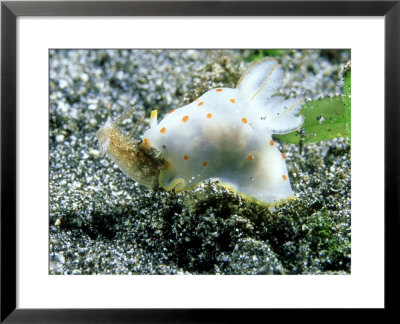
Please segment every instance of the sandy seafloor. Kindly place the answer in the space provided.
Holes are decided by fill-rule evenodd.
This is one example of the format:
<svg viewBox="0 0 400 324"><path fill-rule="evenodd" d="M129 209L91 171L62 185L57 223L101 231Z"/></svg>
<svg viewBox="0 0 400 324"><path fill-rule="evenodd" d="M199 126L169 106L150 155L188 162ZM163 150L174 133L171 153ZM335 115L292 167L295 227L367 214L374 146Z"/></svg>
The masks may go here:
<svg viewBox="0 0 400 324"><path fill-rule="evenodd" d="M244 59L248 52L235 50L211 51L199 50L50 50L50 112L49 242L50 274L351 274L351 158L349 141L343 138L303 145L280 144L281 151L285 154L292 186L298 199L273 208L264 207L247 201L218 185L216 181L208 181L194 190L177 194L160 190L154 191L140 185L123 174L108 157L98 158L99 150L95 135L110 113L114 118L136 103L139 108L133 119L123 124L127 132L144 109L147 117L136 133L137 139L149 126L150 111L156 108L161 119L170 108L183 106L209 89L221 86L233 87L248 64ZM302 94L309 100L331 96L343 95L343 66L351 59L346 51L299 51L287 50L279 59L285 73L283 86L280 92L286 96Z"/></svg>

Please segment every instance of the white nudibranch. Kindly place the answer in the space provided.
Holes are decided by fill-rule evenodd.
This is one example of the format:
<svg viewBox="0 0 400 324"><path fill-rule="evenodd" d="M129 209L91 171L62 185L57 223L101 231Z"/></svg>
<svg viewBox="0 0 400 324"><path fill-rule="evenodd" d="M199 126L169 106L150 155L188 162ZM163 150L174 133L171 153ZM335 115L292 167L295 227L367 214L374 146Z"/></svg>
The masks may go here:
<svg viewBox="0 0 400 324"><path fill-rule="evenodd" d="M168 191L173 189L177 192L192 189L207 179L218 179L220 183L249 200L262 204L275 204L294 197L289 178L284 156L277 147L272 138L272 134L283 134L299 129L303 123L303 116L299 114L305 98L284 98L275 94L281 85L282 71L276 59L266 58L253 64L240 78L236 88L219 88L210 90L190 104L177 109L170 110L162 121L157 122L157 110L152 112L150 118L150 127L143 135L140 141L131 138L137 126L126 136L117 126L132 113L132 109L125 112L114 122L110 118L97 134L102 154L108 154L120 168L131 178L148 187L161 187Z"/></svg>

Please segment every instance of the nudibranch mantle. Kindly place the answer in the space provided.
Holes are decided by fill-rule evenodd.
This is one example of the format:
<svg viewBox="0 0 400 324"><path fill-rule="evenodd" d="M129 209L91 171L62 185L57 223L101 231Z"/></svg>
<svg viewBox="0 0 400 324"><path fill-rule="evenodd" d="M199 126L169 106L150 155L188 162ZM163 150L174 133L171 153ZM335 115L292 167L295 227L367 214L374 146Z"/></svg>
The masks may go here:
<svg viewBox="0 0 400 324"><path fill-rule="evenodd" d="M215 178L223 184L244 197L262 204L276 204L293 196L284 156L272 139L272 134L283 134L299 129L303 123L303 117L300 113L304 98L285 98L274 95L281 86L282 70L276 59L266 58L251 65L239 80L236 88L219 88L210 90L190 104L177 109L173 109L158 123L157 118L157 111L153 111L150 118L150 128L142 135L142 141L130 139L132 132L128 136L123 134L115 124L120 122L127 117L122 115L114 124L110 119L97 134L103 153L109 154L127 175L145 185L152 187L158 185L166 190L184 191L192 189L205 180ZM108 131L118 132L117 138L121 136L120 144L115 144ZM125 159L133 161L134 166L126 165ZM137 162L138 151L142 158ZM141 169L147 170L144 175ZM145 163L152 164L150 168Z"/></svg>

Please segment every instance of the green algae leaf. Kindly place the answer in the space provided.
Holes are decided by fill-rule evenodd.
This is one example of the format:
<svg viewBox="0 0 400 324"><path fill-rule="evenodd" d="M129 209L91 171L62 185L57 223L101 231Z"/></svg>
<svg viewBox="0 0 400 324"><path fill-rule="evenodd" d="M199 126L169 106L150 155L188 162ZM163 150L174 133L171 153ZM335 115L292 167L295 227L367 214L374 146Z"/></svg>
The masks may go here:
<svg viewBox="0 0 400 324"><path fill-rule="evenodd" d="M278 57L282 55L283 54L283 50L279 49L257 49L259 50L254 50L250 52L250 55L245 59L248 61L258 61L264 58L265 57Z"/></svg>
<svg viewBox="0 0 400 324"><path fill-rule="evenodd" d="M346 122L345 105L344 99L341 97L336 97L334 98L326 98L305 103L301 111L305 118L305 121L300 132L294 132L282 135L276 135L277 139L282 142L288 143L299 144L300 140L305 143L317 142L323 140L327 140L339 137L345 137L349 135L348 127Z"/></svg>
<svg viewBox="0 0 400 324"><path fill-rule="evenodd" d="M351 71L348 71L345 76L344 85L344 99L345 111L346 123L348 131L349 139L351 142Z"/></svg>

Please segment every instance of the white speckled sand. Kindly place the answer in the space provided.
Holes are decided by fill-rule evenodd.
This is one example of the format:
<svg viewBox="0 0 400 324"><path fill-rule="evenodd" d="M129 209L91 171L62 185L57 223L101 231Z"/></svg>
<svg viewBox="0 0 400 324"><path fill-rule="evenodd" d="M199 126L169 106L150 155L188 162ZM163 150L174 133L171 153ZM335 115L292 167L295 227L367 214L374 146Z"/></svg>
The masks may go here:
<svg viewBox="0 0 400 324"><path fill-rule="evenodd" d="M225 50L221 52L194 51L115 51L59 50L50 53L50 274L269 274L350 273L350 250L350 146L344 138L320 143L304 145L301 153L297 145L281 145L280 149L285 155L292 187L298 199L270 209L248 202L212 181L206 183L191 191L174 194L170 192L149 190L125 176L109 158L98 158L99 148L94 136L109 114L115 117L135 103L145 110L147 118L137 131L137 138L149 127L149 114L155 108L162 117L169 109L186 104L208 89L225 86L233 88L245 67L243 58L247 52ZM302 94L311 99L342 94L341 68L349 59L348 52L326 51L286 51L279 59L285 71L281 93L285 96ZM141 112L137 111L132 122L128 120L122 125L127 131L139 117Z"/></svg>

